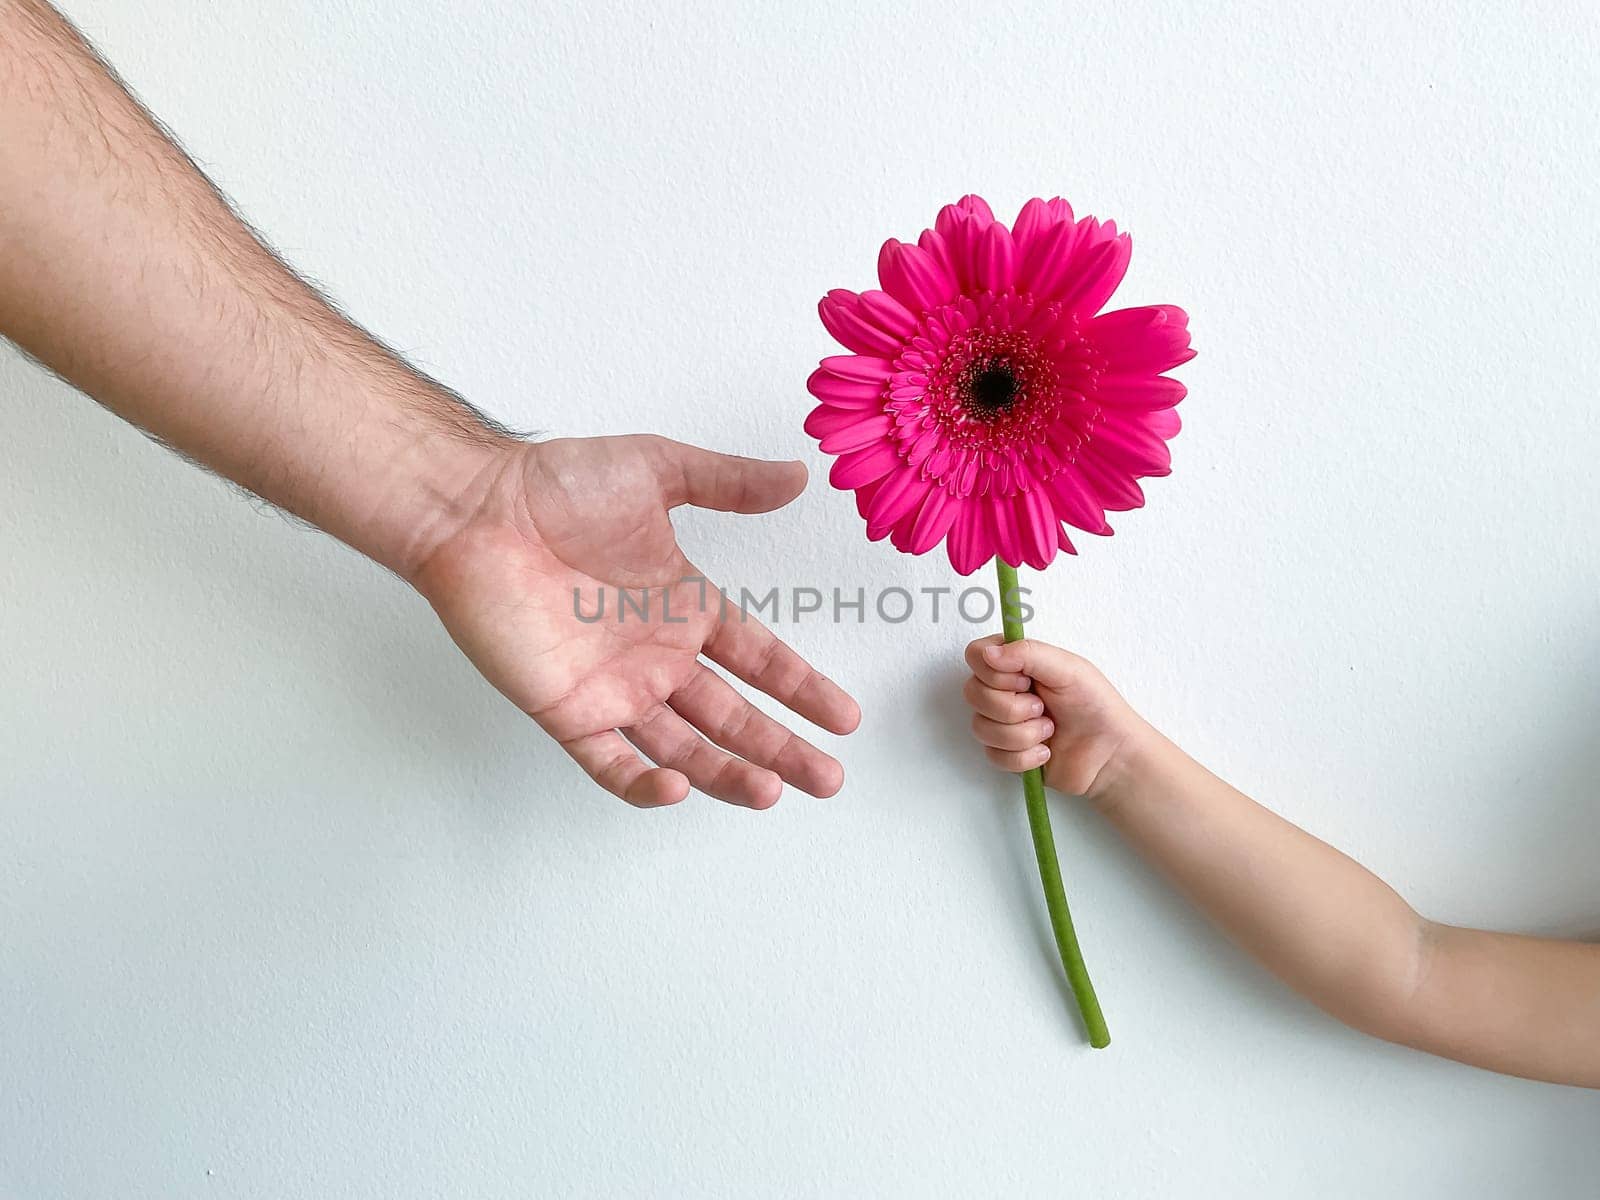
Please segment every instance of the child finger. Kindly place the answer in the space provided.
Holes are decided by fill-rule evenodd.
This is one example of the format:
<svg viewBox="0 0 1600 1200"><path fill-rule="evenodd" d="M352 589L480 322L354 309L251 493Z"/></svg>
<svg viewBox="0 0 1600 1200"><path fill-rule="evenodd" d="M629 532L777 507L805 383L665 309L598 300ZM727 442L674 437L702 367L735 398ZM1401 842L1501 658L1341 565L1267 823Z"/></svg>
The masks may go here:
<svg viewBox="0 0 1600 1200"><path fill-rule="evenodd" d="M973 733L980 743L995 749L1014 751L1026 751L1047 740L1054 732L1053 722L1043 717L1013 724L996 721L976 713L971 721Z"/></svg>
<svg viewBox="0 0 1600 1200"><path fill-rule="evenodd" d="M1044 715L1044 704L1035 694L990 688L975 676L969 678L963 689L963 695L970 707L995 721L1012 724Z"/></svg>
<svg viewBox="0 0 1600 1200"><path fill-rule="evenodd" d="M1023 751L1010 751L986 748L985 753L991 764L1004 771L1019 773L1043 765L1050 757L1048 746L1038 745Z"/></svg>
<svg viewBox="0 0 1600 1200"><path fill-rule="evenodd" d="M985 652L987 648L1001 644L1002 640L998 634L971 642L965 651L965 661L974 674L988 686L1000 690L1014 692L1025 692L1031 689L1031 679L1017 672L998 670L988 662Z"/></svg>
<svg viewBox="0 0 1600 1200"><path fill-rule="evenodd" d="M988 670L1003 674L1016 673L1046 686L1065 686L1092 669L1085 660L1065 649L1028 638L1008 643L1000 641L980 647L978 653Z"/></svg>

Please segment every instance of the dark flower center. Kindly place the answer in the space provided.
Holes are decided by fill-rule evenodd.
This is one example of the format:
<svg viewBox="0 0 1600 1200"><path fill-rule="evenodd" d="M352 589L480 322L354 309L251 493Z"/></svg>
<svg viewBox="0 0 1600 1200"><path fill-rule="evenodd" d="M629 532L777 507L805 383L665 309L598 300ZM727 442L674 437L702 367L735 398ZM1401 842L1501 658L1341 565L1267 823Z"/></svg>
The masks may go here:
<svg viewBox="0 0 1600 1200"><path fill-rule="evenodd" d="M970 415L979 420L992 421L1009 411L1017 399L1019 381L1009 365L1002 363L990 363L973 374L969 386L966 406Z"/></svg>

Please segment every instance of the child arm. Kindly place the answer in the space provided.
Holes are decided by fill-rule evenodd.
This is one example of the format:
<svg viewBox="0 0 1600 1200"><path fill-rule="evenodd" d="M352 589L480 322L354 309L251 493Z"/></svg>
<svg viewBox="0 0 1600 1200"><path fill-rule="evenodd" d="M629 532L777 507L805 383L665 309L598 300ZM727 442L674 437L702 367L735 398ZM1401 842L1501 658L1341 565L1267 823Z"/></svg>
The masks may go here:
<svg viewBox="0 0 1600 1200"><path fill-rule="evenodd" d="M1341 1021L1379 1038L1503 1073L1600 1088L1600 946L1452 927L1423 919L1386 883L1347 856L1256 803L1206 770L1153 730L1131 747L1130 762L1110 776L1094 801L1121 835L1227 933L1285 983Z"/></svg>
<svg viewBox="0 0 1600 1200"><path fill-rule="evenodd" d="M1600 946L1457 928L1424 920L1388 885L1349 857L1256 803L1202 767L1140 718L1089 663L1065 651L1032 640L1003 646L987 638L969 648L974 729L996 765L1015 770L1044 763L1047 784L1088 798L1135 849L1173 882L1200 910L1285 983L1341 1021L1374 1036L1492 1070L1555 1082L1600 1088ZM1023 691L1031 682L1038 700Z"/></svg>

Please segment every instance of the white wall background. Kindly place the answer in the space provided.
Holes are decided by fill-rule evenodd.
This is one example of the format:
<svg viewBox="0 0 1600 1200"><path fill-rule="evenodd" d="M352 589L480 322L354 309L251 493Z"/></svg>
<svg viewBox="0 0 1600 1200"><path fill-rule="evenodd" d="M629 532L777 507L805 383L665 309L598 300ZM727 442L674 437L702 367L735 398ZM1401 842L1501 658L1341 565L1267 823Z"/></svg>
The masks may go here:
<svg viewBox="0 0 1600 1200"><path fill-rule="evenodd" d="M70 9L261 229L371 326L510 423L570 434L648 429L749 453L810 456L803 378L829 346L812 306L828 286L867 286L880 238L915 235L943 201L979 189L1007 213L1038 191L1127 224L1137 247L1121 303L1176 301L1191 311L1198 348L1173 477L1039 586L1039 632L1080 648L1195 754L1297 821L1363 858L1435 918L1562 934L1600 930L1595 720L1600 687L1600 379L1596 17L1583 4L1085 5L401 5L80 0ZM785 628L863 700L865 727L839 746L850 780L834 801L793 796L764 816L701 801L642 815L604 797L464 665L421 602L368 563L239 499L5 350L0 360L0 1194L19 1197L830 1196L1363 1197L1593 1196L1600 1165L1596 1095L1494 1077L1361 1039L1287 995L1168 894L1087 812L1055 809L1070 889L1116 1042L1105 1054L1084 1048L1047 948L1019 800L965 742L958 624ZM733 583L947 584L947 567L866 544L849 498L819 485L780 516L686 521L691 553Z"/></svg>

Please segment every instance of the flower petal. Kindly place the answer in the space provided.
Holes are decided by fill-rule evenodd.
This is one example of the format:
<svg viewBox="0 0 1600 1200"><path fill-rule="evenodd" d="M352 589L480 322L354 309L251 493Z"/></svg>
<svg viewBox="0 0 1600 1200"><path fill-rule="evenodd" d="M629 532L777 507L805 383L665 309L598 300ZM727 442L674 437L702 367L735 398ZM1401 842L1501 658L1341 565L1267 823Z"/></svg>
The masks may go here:
<svg viewBox="0 0 1600 1200"><path fill-rule="evenodd" d="M858 514L865 520L877 494L881 489L885 481L880 480L861 486L855 490L854 495Z"/></svg>
<svg viewBox="0 0 1600 1200"><path fill-rule="evenodd" d="M859 313L874 323L881 329L902 339L910 337L916 330L916 317L898 301L882 290L872 289L859 294Z"/></svg>
<svg viewBox="0 0 1600 1200"><path fill-rule="evenodd" d="M869 382L847 379L820 367L807 380L806 389L818 399L832 406L859 410L880 407L885 401L887 392L886 381Z"/></svg>
<svg viewBox="0 0 1600 1200"><path fill-rule="evenodd" d="M910 533L908 545L911 554L923 554L943 539L964 506L942 487L931 487L928 491Z"/></svg>
<svg viewBox="0 0 1600 1200"><path fill-rule="evenodd" d="M1057 222L1033 237L1023 246L1016 271L1016 285L1019 291L1029 292L1042 300L1049 300L1070 267L1073 259L1073 248L1077 232L1076 227L1069 222Z"/></svg>
<svg viewBox="0 0 1600 1200"><path fill-rule="evenodd" d="M996 223L992 210L982 198L969 194L954 204L944 206L937 216L934 229L926 235L941 240L948 249L947 260L960 287L965 290L976 288L979 248L986 230Z"/></svg>
<svg viewBox="0 0 1600 1200"><path fill-rule="evenodd" d="M934 230L949 241L953 229L969 220L976 222L978 233L996 221L992 210L983 198L969 193L953 204L944 205L936 217Z"/></svg>
<svg viewBox="0 0 1600 1200"><path fill-rule="evenodd" d="M1187 393L1185 385L1179 381L1165 376L1125 376L1109 374L1096 379L1091 396L1097 402L1108 407L1128 410L1147 411L1171 408L1183 400Z"/></svg>
<svg viewBox="0 0 1600 1200"><path fill-rule="evenodd" d="M1039 265L1037 275L1032 284L1033 292L1041 299L1060 302L1071 309L1070 298L1085 292L1094 280L1099 278L1109 270L1116 256L1115 244L1111 242L1103 242L1098 245L1086 246L1081 240L1075 242L1070 253L1059 253ZM1082 237L1075 229L1073 237Z"/></svg>
<svg viewBox="0 0 1600 1200"><path fill-rule="evenodd" d="M910 444L906 457L909 464L920 469L935 451L945 444L946 435L938 425L931 422L925 422L926 427Z"/></svg>
<svg viewBox="0 0 1600 1200"><path fill-rule="evenodd" d="M945 233L930 233L930 237L943 237L944 243L948 248L948 260L958 287L963 293L970 293L976 290L976 264L979 241L983 233L975 220L969 217L962 217Z"/></svg>
<svg viewBox="0 0 1600 1200"><path fill-rule="evenodd" d="M1103 461L1124 467L1137 476L1158 476L1170 473L1171 453L1165 442L1154 433L1138 424L1124 421L1108 420L1101 423L1095 429L1086 448Z"/></svg>
<svg viewBox="0 0 1600 1200"><path fill-rule="evenodd" d="M887 438L892 428L891 419L886 415L869 415L850 422L825 434L820 440L820 448L824 453L837 454L860 449Z"/></svg>
<svg viewBox="0 0 1600 1200"><path fill-rule="evenodd" d="M1047 202L1038 198L1030 199L1021 209L1012 228L1012 235L1017 247L1019 258L1027 256L1037 241L1058 225L1065 223L1070 226L1075 222L1070 205L1063 199L1057 197Z"/></svg>
<svg viewBox="0 0 1600 1200"><path fill-rule="evenodd" d="M953 569L962 576L969 575L992 557L992 552L982 535L984 528L982 503L959 500L960 510L946 540L947 553Z"/></svg>
<svg viewBox="0 0 1600 1200"><path fill-rule="evenodd" d="M1012 501L1013 497L995 494L988 500L988 512L993 524L992 530L996 553L1012 566L1020 566L1023 561L1023 540L1019 532Z"/></svg>
<svg viewBox="0 0 1600 1200"><path fill-rule="evenodd" d="M994 221L984 230L979 244L976 265L976 280L978 288L999 293L1010 287L1014 280L1015 270L1015 251L1011 235L1004 225Z"/></svg>
<svg viewBox="0 0 1600 1200"><path fill-rule="evenodd" d="M925 229L918 238L916 245L925 252L946 272L960 284L960 274L950 245L941 233L933 229Z"/></svg>
<svg viewBox="0 0 1600 1200"><path fill-rule="evenodd" d="M862 355L839 355L822 359L820 365L825 370L844 379L883 385L893 372L893 364L887 359Z"/></svg>
<svg viewBox="0 0 1600 1200"><path fill-rule="evenodd" d="M1157 305L1117 310L1096 317L1085 326L1085 336L1107 359L1110 372L1123 375L1159 374L1193 358L1186 314L1183 309L1170 305Z"/></svg>
<svg viewBox="0 0 1600 1200"><path fill-rule="evenodd" d="M1059 515L1076 527L1091 533L1104 534L1110 531L1104 519L1104 509L1075 467L1069 467L1052 477L1048 485Z"/></svg>
<svg viewBox="0 0 1600 1200"><path fill-rule="evenodd" d="M892 447L886 442L880 442L864 448L844 453L836 461L830 471L829 479L833 487L843 490L852 489L880 479L894 469L899 460Z"/></svg>
<svg viewBox="0 0 1600 1200"><path fill-rule="evenodd" d="M1108 511L1127 511L1142 507L1145 500L1143 492L1134 478L1123 470L1106 465L1090 453L1092 447L1086 446L1078 455L1076 466L1099 503Z"/></svg>
<svg viewBox="0 0 1600 1200"><path fill-rule="evenodd" d="M812 410L803 424L804 431L813 438L820 439L828 435L872 418L875 414L823 404Z"/></svg>
<svg viewBox="0 0 1600 1200"><path fill-rule="evenodd" d="M1065 294L1064 301L1073 311L1091 314L1098 312L1108 301L1125 276L1131 257L1131 238L1123 233L1108 243L1112 250L1105 264L1097 270L1086 270L1081 281ZM1114 229L1114 223L1107 222L1107 228Z"/></svg>
<svg viewBox="0 0 1600 1200"><path fill-rule="evenodd" d="M895 357L903 347L903 341L880 329L860 315L858 297L841 289L830 293L819 302L818 311L825 328L842 345L859 354Z"/></svg>
<svg viewBox="0 0 1600 1200"><path fill-rule="evenodd" d="M879 260L880 281L884 290L914 313L924 312L954 300L958 290L956 279L947 268L921 247L891 240L885 244Z"/></svg>
<svg viewBox="0 0 1600 1200"><path fill-rule="evenodd" d="M1058 549L1058 524L1049 498L1043 487L1035 486L1020 492L1017 499L1018 527L1023 539L1024 556L1029 565L1041 570L1047 567Z"/></svg>
<svg viewBox="0 0 1600 1200"><path fill-rule="evenodd" d="M956 206L984 222L993 222L995 218L991 208L983 198L975 194L966 194L958 201Z"/></svg>
<svg viewBox="0 0 1600 1200"><path fill-rule="evenodd" d="M869 540L879 540L904 518L918 508L931 485L922 480L917 470L907 468L893 472L884 479L867 512Z"/></svg>
<svg viewBox="0 0 1600 1200"><path fill-rule="evenodd" d="M1169 441L1181 431L1182 425L1181 420L1175 409L1168 408L1144 416L1143 422L1146 428L1165 441Z"/></svg>

